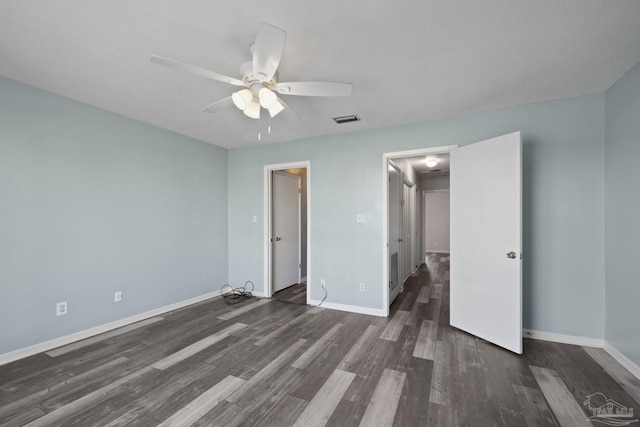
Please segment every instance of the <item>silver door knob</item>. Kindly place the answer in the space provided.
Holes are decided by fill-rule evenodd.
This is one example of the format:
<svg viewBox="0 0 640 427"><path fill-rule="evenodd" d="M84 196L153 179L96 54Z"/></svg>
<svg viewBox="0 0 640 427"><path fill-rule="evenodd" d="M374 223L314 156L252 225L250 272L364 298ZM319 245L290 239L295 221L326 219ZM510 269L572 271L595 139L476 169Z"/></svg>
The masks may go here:
<svg viewBox="0 0 640 427"><path fill-rule="evenodd" d="M507 258L511 259L515 259L516 257L516 253L512 251L506 254Z"/></svg>
<svg viewBox="0 0 640 427"><path fill-rule="evenodd" d="M280 241L283 239L280 237L276 237L276 241Z"/></svg>

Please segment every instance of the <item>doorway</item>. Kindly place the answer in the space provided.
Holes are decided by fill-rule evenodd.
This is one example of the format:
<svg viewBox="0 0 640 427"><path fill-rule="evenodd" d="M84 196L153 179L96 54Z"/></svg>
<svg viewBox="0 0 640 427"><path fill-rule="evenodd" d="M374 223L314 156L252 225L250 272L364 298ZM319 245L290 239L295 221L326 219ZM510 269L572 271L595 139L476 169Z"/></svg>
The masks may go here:
<svg viewBox="0 0 640 427"><path fill-rule="evenodd" d="M444 154L448 156L448 152L452 147L441 147L384 154L383 163L385 167L384 177L386 190L384 195L385 207L383 211L386 215L383 225L383 233L387 238L384 243L385 260L383 264L383 277L387 278L383 295L384 309L388 315L389 307L395 299L403 290L404 281L419 269L420 265L424 262L424 225L423 216L424 200L421 185L422 175L414 160L418 158L424 162L424 158L428 155Z"/></svg>
<svg viewBox="0 0 640 427"><path fill-rule="evenodd" d="M310 297L308 286L310 282L310 223L309 219L310 191L309 185L310 161L270 165L264 166L264 270L265 298L277 298L287 302L302 304L308 304Z"/></svg>
<svg viewBox="0 0 640 427"><path fill-rule="evenodd" d="M448 153L451 161L450 188L450 325L519 354L522 352L522 145L521 132L507 134L459 147L451 146L383 154L383 256L386 262L390 246L388 217L389 197L387 182L389 162L423 155L426 164L429 160L429 154ZM388 289L383 283L383 309L388 317L391 300ZM383 262L383 279L389 280L389 263Z"/></svg>

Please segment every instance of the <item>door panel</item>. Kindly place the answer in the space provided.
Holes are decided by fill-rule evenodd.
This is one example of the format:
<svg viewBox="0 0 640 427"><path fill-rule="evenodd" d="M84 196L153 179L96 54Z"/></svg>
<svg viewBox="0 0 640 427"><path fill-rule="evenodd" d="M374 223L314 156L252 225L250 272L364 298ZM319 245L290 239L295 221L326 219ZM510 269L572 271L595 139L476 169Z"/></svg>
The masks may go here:
<svg viewBox="0 0 640 427"><path fill-rule="evenodd" d="M273 280L273 291L276 292L297 283L300 278L299 274L300 258L300 177L277 171L273 173L273 190L272 194L273 200L272 207L273 211L272 240Z"/></svg>
<svg viewBox="0 0 640 427"><path fill-rule="evenodd" d="M403 183L403 199L402 203L403 217L403 250L402 248L404 266L403 271L403 283L412 272L412 241L411 218L411 188L407 183Z"/></svg>
<svg viewBox="0 0 640 427"><path fill-rule="evenodd" d="M403 269L403 265L401 259L401 212L402 214L401 200L402 184L400 172L390 165L388 168L389 173L388 188L388 206L389 266L388 270L389 300L389 306L393 302L398 295L401 288L399 284Z"/></svg>
<svg viewBox="0 0 640 427"><path fill-rule="evenodd" d="M522 263L520 256L522 250L521 193L522 184L521 161L521 136L520 131L451 150L450 191L451 227L450 239L451 249L450 270L450 321L451 325L517 353L522 354ZM515 253L513 258L507 257L509 252Z"/></svg>

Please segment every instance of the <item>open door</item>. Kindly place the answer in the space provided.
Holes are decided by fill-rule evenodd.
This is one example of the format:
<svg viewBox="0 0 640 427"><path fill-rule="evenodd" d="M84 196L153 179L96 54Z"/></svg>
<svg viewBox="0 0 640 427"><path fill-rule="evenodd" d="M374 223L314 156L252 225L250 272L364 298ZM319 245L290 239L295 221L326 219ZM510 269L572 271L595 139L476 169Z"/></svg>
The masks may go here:
<svg viewBox="0 0 640 427"><path fill-rule="evenodd" d="M401 171L389 163L388 168L388 246L389 250L388 267L388 278L389 306L400 293L401 287L401 282L404 278L402 272L404 268L402 261L402 184Z"/></svg>
<svg viewBox="0 0 640 427"><path fill-rule="evenodd" d="M272 194L273 198L272 209L272 225L273 293L300 282L300 185L301 177L281 171L273 171L273 185Z"/></svg>
<svg viewBox="0 0 640 427"><path fill-rule="evenodd" d="M451 226L450 233L451 252L450 265L450 321L451 325L516 353L522 354L522 210L521 133L516 132L451 150L450 193Z"/></svg>

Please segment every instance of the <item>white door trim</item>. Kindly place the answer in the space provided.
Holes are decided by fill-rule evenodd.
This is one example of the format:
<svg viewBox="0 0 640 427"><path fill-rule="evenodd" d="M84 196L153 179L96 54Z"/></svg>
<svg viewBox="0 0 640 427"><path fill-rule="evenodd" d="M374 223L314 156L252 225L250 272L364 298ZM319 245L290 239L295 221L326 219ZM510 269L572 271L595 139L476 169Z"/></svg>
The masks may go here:
<svg viewBox="0 0 640 427"><path fill-rule="evenodd" d="M264 257L263 272L264 294L266 298L271 298L273 293L273 289L271 269L272 257L270 240L272 229L271 207L272 191L271 172L274 171L299 168L306 168L307 214L307 297L306 303L310 304L310 288L312 276L311 261L311 190L310 182L311 172L311 162L307 160L296 162L264 165L263 182L263 216L264 220L263 233L263 249Z"/></svg>
<svg viewBox="0 0 640 427"><path fill-rule="evenodd" d="M389 317L389 300L388 277L388 259L389 255L388 246L389 235L388 224L388 190L387 186L389 177L388 172L388 165L390 160L394 158L400 158L442 153L448 153L451 149L459 147L457 145L452 145L448 146L444 146L384 153L382 154L382 200L383 204L382 209L382 260L382 299L383 303L382 310L383 316Z"/></svg>

